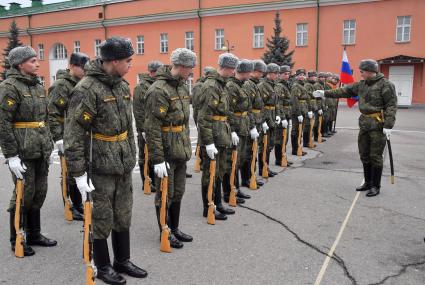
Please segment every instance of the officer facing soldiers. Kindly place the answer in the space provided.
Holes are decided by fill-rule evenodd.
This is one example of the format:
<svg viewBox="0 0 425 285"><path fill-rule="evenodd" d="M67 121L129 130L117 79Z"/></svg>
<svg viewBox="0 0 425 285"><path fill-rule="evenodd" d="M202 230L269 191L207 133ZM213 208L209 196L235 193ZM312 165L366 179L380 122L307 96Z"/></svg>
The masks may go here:
<svg viewBox="0 0 425 285"><path fill-rule="evenodd" d="M224 207L222 203L222 195L220 187L226 170L227 158L227 152L231 149L232 145L231 130L228 122L229 108L229 100L227 92L225 92L226 80L233 75L239 59L231 53L224 53L219 56L217 71L213 71L208 74L202 88L202 92L205 96L205 101L198 115L198 129L200 133L200 140L203 172L202 173L202 186L203 216L207 218L208 208L208 201L207 196L210 177L210 164L211 160L216 160L216 169L214 195L214 203L216 207L215 216L215 220L227 220L227 214L232 214L235 212Z"/></svg>
<svg viewBox="0 0 425 285"><path fill-rule="evenodd" d="M275 88L276 88L276 82L279 76L280 71L280 67L275 63L271 63L267 65L267 74L264 80L259 83L259 88L264 103L263 116L266 124L263 127L263 131L267 133L269 139L268 144L266 151L266 161L269 166L270 151L274 148L275 136L275 131L277 126L281 124L281 119L276 112L276 108L278 101ZM264 145L261 142L259 150L259 169L261 173L263 167L262 154ZM269 177L274 177L277 173L268 169L268 173Z"/></svg>
<svg viewBox="0 0 425 285"><path fill-rule="evenodd" d="M307 79L305 83L304 82L304 87L306 90L309 96L308 102L309 108L310 111L313 112L313 116L316 120L318 117L318 110L316 100L313 96L312 94L315 90L314 84L317 82L317 72L313 70L309 70L307 74ZM306 126L303 133L303 146L305 147L309 147L310 130L311 124L310 120L306 120L305 125ZM315 121L313 121L313 126L314 128Z"/></svg>
<svg viewBox="0 0 425 285"><path fill-rule="evenodd" d="M23 194L25 221L26 243L23 244L25 257L35 253L29 245L44 246L55 246L57 242L46 237L41 234L40 215L40 210L45 200L47 192L47 182L50 156L53 148L51 136L47 124L48 117L47 112L48 101L43 87L36 76L39 66L36 53L29 45L13 48L8 54L8 58L11 68L7 71L6 78L0 85L0 146L9 166L14 183L19 179L24 180L24 189ZM16 194L14 190L13 192L8 211L10 212L10 239L12 251L15 249L16 231L14 223L16 200Z"/></svg>
<svg viewBox="0 0 425 285"><path fill-rule="evenodd" d="M145 150L146 134L144 126L145 119L146 97L146 93L150 86L154 83L157 71L163 64L158 61L152 61L148 63L148 73L142 74L139 77L139 84L135 87L133 95L133 112L137 131L138 135L137 142L138 140L139 156L139 167L142 180L144 182L145 179L143 170L145 161ZM153 167L152 165L149 165L149 175L152 184L151 191L154 192L156 191L155 186L155 177Z"/></svg>
<svg viewBox="0 0 425 285"><path fill-rule="evenodd" d="M359 120L360 131L358 137L358 145L360 157L363 165L364 175L364 183L355 189L358 191L368 191L367 196L370 197L378 195L380 191L382 171L383 167L383 153L386 143L389 138L396 119L397 101L394 84L387 80L382 73L379 73L378 64L375 60L369 59L361 61L359 67L362 79L361 81L338 89L325 91L319 90L314 92L314 96L318 97L337 98L350 98L355 96L359 96L359 109L361 113Z"/></svg>
<svg viewBox="0 0 425 285"><path fill-rule="evenodd" d="M53 85L49 88L49 101L48 110L49 126L52 137L58 149L59 155L64 156L64 146L63 137L65 120L68 116L67 114L71 93L76 84L82 79L85 74L84 67L89 58L88 56L82 53L72 53L70 57L69 68L65 70L59 70L56 75L56 80ZM83 221L83 212L84 212L81 195L76 185L74 180L68 177L69 195L72 202L72 215L74 220Z"/></svg>
<svg viewBox="0 0 425 285"><path fill-rule="evenodd" d="M190 99L188 89L185 82L191 74L196 64L196 54L189 50L182 47L173 51L170 58L171 66L162 66L157 73L157 79L148 90L146 95L148 112L146 113L145 128L149 152L149 160L154 166L156 185L160 185L160 180L168 175L168 225L171 229L170 238L170 245L174 248L183 248L183 242L190 242L194 239L189 235L180 231L179 226L181 203L185 190L187 161L190 160L192 152L189 131ZM155 197L155 205L159 226L161 194L158 190Z"/></svg>
<svg viewBox="0 0 425 285"><path fill-rule="evenodd" d="M230 77L226 85L226 91L229 96L229 100L230 104L229 121L232 133L232 142L238 154L237 158L236 177L239 177L238 173L240 169L242 184L245 185L249 184L249 172L250 164L247 158L249 136L256 139L259 135L255 125L254 118L248 114L251 113L251 100L248 94L243 87L245 81L248 80L253 70L253 63L245 59L239 61L236 70L235 76ZM230 194L230 178L232 161L231 160L231 153L229 150L228 157L227 170L223 182L224 201L228 201ZM237 182L238 193L237 191L237 198L244 199L249 199L251 196L242 192Z"/></svg>
<svg viewBox="0 0 425 285"><path fill-rule="evenodd" d="M245 81L243 87L247 94L250 95L251 105L251 111L249 115L251 116L254 122L255 126L255 130L252 128L250 131L250 140L248 140L247 153L246 152L247 163L251 164L251 160L254 159L252 151L252 146L255 139L262 141L263 130L263 123L266 124L263 118L263 114L264 103L261 96L261 93L258 87L260 80L267 71L267 65L261 60L253 60L253 71L251 72L250 79ZM249 182L244 180L245 176L242 176L242 181L241 185L245 187L249 187ZM261 181L257 180L257 187L261 187L265 184ZM252 174L249 166L247 177L250 178ZM258 137L257 133L260 133Z"/></svg>
<svg viewBox="0 0 425 285"><path fill-rule="evenodd" d="M309 96L304 86L306 75L305 69L298 69L296 72L296 80L293 84L291 90L291 96L293 101L292 110L292 122L293 124L291 133L292 151L292 155L297 155L298 144L299 124L301 124L304 126L304 130L306 129L304 121L312 118L313 114L310 110L308 104ZM302 151L302 156L306 155L306 152Z"/></svg>
<svg viewBox="0 0 425 285"><path fill-rule="evenodd" d="M136 162L136 150L132 124L131 99L128 83L122 78L129 70L134 52L130 41L119 37L112 37L103 42L100 47L100 58L90 62L86 66L86 76L75 86L72 97L82 98L77 107L70 106L75 112L69 117L65 126L65 155L68 160L69 172L75 179L84 201L90 191L93 199L93 232L94 240L93 245L94 261L97 268L97 278L108 284L125 284L126 280L118 273L124 273L135 278L142 278L147 276L147 272L133 264L130 260L130 230L133 200L132 193L132 171ZM114 262L111 267L107 239L111 231ZM86 131L91 135L90 143L86 144ZM90 178L89 182L86 166L90 162L89 174ZM88 153L92 153L90 160L84 155Z"/></svg>

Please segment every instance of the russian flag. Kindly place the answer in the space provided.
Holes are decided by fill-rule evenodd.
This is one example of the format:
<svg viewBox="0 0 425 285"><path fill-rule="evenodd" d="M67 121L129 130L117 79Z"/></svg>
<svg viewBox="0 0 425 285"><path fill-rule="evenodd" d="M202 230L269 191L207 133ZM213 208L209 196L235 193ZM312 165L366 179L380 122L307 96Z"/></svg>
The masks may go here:
<svg viewBox="0 0 425 285"><path fill-rule="evenodd" d="M354 82L354 79L352 71L349 63L347 54L345 49L344 47L343 55L341 71L340 75L340 79L341 83L346 84L350 84ZM347 99L347 104L350 108L354 106L357 102L358 100L358 96L350 98Z"/></svg>

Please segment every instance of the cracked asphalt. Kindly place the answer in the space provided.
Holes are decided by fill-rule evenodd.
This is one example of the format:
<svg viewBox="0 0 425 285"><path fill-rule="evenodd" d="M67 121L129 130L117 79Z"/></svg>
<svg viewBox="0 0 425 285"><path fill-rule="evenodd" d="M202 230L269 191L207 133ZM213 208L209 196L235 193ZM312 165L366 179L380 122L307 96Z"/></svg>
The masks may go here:
<svg viewBox="0 0 425 285"><path fill-rule="evenodd" d="M242 188L253 196L244 206L236 208L237 213L224 222L218 221L215 226L207 225L202 215L200 184L200 174L195 173L187 182L181 218L181 230L194 235L194 242L185 244L183 249L167 254L159 252L158 230L154 213L153 196L144 196L138 167L133 173L134 195L133 216L131 232L132 260L150 273L147 279L139 280L127 277L128 284L314 284L325 259L334 242L356 194L354 188L362 181L362 169L357 150L357 119L359 113L357 108L349 109L343 105L338 112L337 134L313 150L308 150L308 155L301 160L288 154L289 160L294 162L293 166L285 170L272 164L271 169L279 172L278 176L269 179L259 191ZM362 193L354 208L344 232L321 282L326 285L425 284L425 175L425 108L399 109L392 140L396 177L394 186L390 184L388 157L385 164L381 195L369 199ZM69 224L63 220L63 209L59 184L60 170L57 156L49 174L49 192L42 211L42 231L50 237L59 240L56 248L35 248L36 256L16 260L9 246L9 231L7 210L12 188L12 180L2 157L0 161L0 284L84 284L84 269L82 261L82 223L76 222ZM195 147L196 131L192 126L191 135ZM188 164L188 171L192 172L194 158ZM274 163L273 153L270 163Z"/></svg>

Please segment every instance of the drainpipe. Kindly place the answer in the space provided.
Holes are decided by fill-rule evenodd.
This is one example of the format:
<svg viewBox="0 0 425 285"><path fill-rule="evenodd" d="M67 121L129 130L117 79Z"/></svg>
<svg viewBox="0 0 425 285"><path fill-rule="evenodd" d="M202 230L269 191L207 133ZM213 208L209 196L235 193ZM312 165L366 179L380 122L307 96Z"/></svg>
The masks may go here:
<svg viewBox="0 0 425 285"><path fill-rule="evenodd" d="M32 39L32 35L30 31L31 27L31 19L32 15L28 15L28 27L26 31L28 33L30 42L30 45L31 47L33 43Z"/></svg>
<svg viewBox="0 0 425 285"><path fill-rule="evenodd" d="M101 21L101 26L103 27L104 31L104 38L106 41L107 37L107 29L104 23L104 22L106 18L106 6L108 5L104 4L102 6L102 11L103 17Z"/></svg>
<svg viewBox="0 0 425 285"><path fill-rule="evenodd" d="M197 14L198 14L199 32L199 57L198 55L199 61L199 77L203 76L202 75L202 18L200 13L201 9L201 0L198 0L198 9Z"/></svg>
<svg viewBox="0 0 425 285"><path fill-rule="evenodd" d="M318 0L316 1L317 5L317 21L316 26L317 30L316 35L316 65L315 70L318 71L319 63L319 49L320 29L320 0Z"/></svg>

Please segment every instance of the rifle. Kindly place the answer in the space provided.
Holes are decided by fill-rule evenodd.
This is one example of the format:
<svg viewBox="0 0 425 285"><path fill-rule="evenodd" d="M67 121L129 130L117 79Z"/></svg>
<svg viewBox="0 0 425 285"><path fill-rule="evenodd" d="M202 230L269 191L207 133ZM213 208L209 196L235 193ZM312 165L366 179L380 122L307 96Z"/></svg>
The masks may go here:
<svg viewBox="0 0 425 285"><path fill-rule="evenodd" d="M268 136L265 132L263 139L263 145L262 162L263 162L262 175L263 178L268 178L269 176L268 172L267 157L268 140Z"/></svg>
<svg viewBox="0 0 425 285"><path fill-rule="evenodd" d="M198 142L196 150L196 158L194 166L194 171L195 173L199 173L201 169L201 168L200 164L201 166L200 150L200 146Z"/></svg>
<svg viewBox="0 0 425 285"><path fill-rule="evenodd" d="M257 184L255 170L256 160L258 148L257 138L253 141L252 152L253 153L252 156L253 156L251 162L251 173L250 182L250 186L249 186L251 190L257 190Z"/></svg>
<svg viewBox="0 0 425 285"><path fill-rule="evenodd" d="M238 154L237 149L233 149L232 152L232 166L230 178L230 191L229 202L229 206L235 207L237 206L236 199L235 182L236 170L237 158Z"/></svg>
<svg viewBox="0 0 425 285"><path fill-rule="evenodd" d="M64 203L64 214L65 220L69 221L73 221L73 217L71 209L71 202L69 197L68 178L68 172L66 162L64 155L60 155L61 171L61 177L62 195Z"/></svg>
<svg viewBox="0 0 425 285"><path fill-rule="evenodd" d="M315 146L313 140L313 135L314 121L315 121L314 117L310 119L310 123L309 140L309 148L314 148Z"/></svg>
<svg viewBox="0 0 425 285"><path fill-rule="evenodd" d="M339 104L339 97L337 100L336 112L335 115L335 119L333 125L333 132L335 132L336 126L336 121L338 112Z"/></svg>
<svg viewBox="0 0 425 285"><path fill-rule="evenodd" d="M390 140L387 137L387 141L389 156L390 163L391 179L391 184L394 184L395 183L394 178L394 169L393 158L391 144Z"/></svg>
<svg viewBox="0 0 425 285"><path fill-rule="evenodd" d="M169 229L166 223L166 206L168 191L168 177L164 176L161 180L161 186L160 184L161 192L161 201L160 218L161 232L160 251L164 252L171 253L171 250L169 237L170 233L169 234Z"/></svg>
<svg viewBox="0 0 425 285"><path fill-rule="evenodd" d="M302 156L302 144L301 137L303 129L304 124L298 124L298 143L297 156L300 157Z"/></svg>
<svg viewBox="0 0 425 285"><path fill-rule="evenodd" d="M322 125L323 115L320 115L319 117L318 132L318 143L322 143L323 142L322 139L322 135L321 131Z"/></svg>
<svg viewBox="0 0 425 285"><path fill-rule="evenodd" d="M283 131L283 136L282 149L281 166L282 167L287 167L288 163L287 164L286 148L287 132L287 128L284 128Z"/></svg>
<svg viewBox="0 0 425 285"><path fill-rule="evenodd" d="M84 204L84 229L83 252L83 256L84 262L86 266L86 285L95 285L96 268L94 264L93 257L93 236L92 215L93 201L91 195L91 193L87 193L87 198ZM92 169L92 139L93 141L92 130L90 133L90 153L89 157L87 182L90 186L90 180Z"/></svg>
<svg viewBox="0 0 425 285"><path fill-rule="evenodd" d="M144 194L149 195L151 194L151 180L148 174L148 167L149 169L148 162L148 148L146 143L145 142L144 149L144 153L145 151L144 158L144 167L143 171L144 179Z"/></svg>
<svg viewBox="0 0 425 285"><path fill-rule="evenodd" d="M215 207L212 194L215 180L216 162L215 160L211 160L210 163L210 178L208 188L207 198L208 200L208 208L207 223L213 225L215 224Z"/></svg>
<svg viewBox="0 0 425 285"><path fill-rule="evenodd" d="M24 205L23 188L24 190L23 180L17 178L16 182L16 186L15 190L16 194L16 199L15 212L14 223L16 232L15 251L15 256L20 258L24 258L24 252L23 245L25 241L24 220Z"/></svg>

